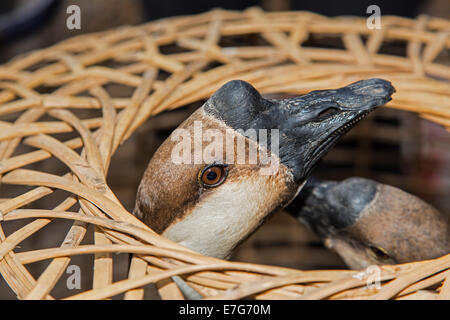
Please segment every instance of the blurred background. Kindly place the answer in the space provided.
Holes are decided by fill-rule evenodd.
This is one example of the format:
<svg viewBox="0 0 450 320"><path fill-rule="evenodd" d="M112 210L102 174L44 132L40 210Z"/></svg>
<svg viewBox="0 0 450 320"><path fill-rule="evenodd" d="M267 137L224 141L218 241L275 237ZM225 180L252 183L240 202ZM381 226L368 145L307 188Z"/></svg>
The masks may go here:
<svg viewBox="0 0 450 320"><path fill-rule="evenodd" d="M330 16L346 15L367 16L366 9L369 5L376 4L381 8L382 15L396 15L410 17L426 14L450 19L450 0L410 0L386 1L364 0L355 1L291 0L265 0L261 1L245 0L209 0L193 1L173 0L155 1L133 0L60 0L1 0L0 5L0 64L29 51L47 47L66 38L80 34L100 31L123 25L133 25L170 16L200 13L218 7L226 9L241 10L251 6L259 6L268 11L291 10L306 10ZM395 186L418 196L445 213L450 213L450 135L444 128L407 112L383 108L374 112L356 127L325 157L312 174L325 179L340 180L353 176L362 176ZM305 269L346 268L338 256L326 250L318 238L288 215L281 213L273 217L243 244L231 259L235 260ZM177 126L203 103L198 102L170 112L165 112L147 121L116 153L111 164L108 181L111 188L129 211L133 210L136 190L141 177L153 153ZM45 237L40 231L22 243L23 248L40 248L59 245L65 234L59 228L70 228L70 223L52 224L45 228ZM81 30L67 30L66 25L66 8L72 4L79 5L82 13ZM115 281L126 276L127 261L122 257L122 262L115 265ZM1 277L0 282L0 299L16 298ZM64 195L56 195L40 200L40 206L50 208ZM92 268L92 257L74 257L72 263ZM33 264L29 270L37 277L45 268L47 264ZM65 172L65 167L57 161L47 161L39 166L61 167L61 173ZM0 199L13 192L10 186L0 185ZM92 278L85 276L82 281L83 291L92 283ZM385 52L395 52L403 49L394 43ZM66 289L60 285L52 292L56 297ZM82 243L93 242L91 234ZM450 58L448 53L444 58L449 64ZM15 230L18 225L11 225L9 230ZM334 47L339 48L339 44L331 43ZM62 281L69 276L63 274ZM4 232L9 233L7 224Z"/></svg>

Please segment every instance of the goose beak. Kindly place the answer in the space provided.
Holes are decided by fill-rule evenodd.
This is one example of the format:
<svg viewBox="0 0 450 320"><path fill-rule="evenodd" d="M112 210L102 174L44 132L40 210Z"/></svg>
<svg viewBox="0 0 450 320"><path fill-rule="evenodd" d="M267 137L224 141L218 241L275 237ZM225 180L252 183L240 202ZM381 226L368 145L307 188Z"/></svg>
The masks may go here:
<svg viewBox="0 0 450 320"><path fill-rule="evenodd" d="M305 224L318 235L325 238L339 230L354 225L358 220L362 212L374 201L377 191L377 186L376 182L368 179L356 177L346 179L341 182L327 181L323 181L310 177L297 198L288 206L287 211Z"/></svg>
<svg viewBox="0 0 450 320"><path fill-rule="evenodd" d="M292 172L295 182L299 184L303 182L319 159L348 131L369 113L377 107L391 100L391 95L395 91L390 82L380 79L370 79L356 82L340 89L313 91L303 96L280 100L272 100L264 99L255 88L246 82L238 80L230 81L220 88L207 102L204 107L206 112L224 122L235 130L240 129L244 131L251 129L279 130L279 150L278 155L282 164L286 165Z"/></svg>
<svg viewBox="0 0 450 320"><path fill-rule="evenodd" d="M297 98L281 100L279 106L280 112L285 120L281 125L281 131L286 132L289 138L280 149L280 157L285 164L292 169L296 180L304 180L309 174L316 164L339 139L378 106L382 105L391 100L391 95L395 90L389 82L381 79L370 79L357 82L336 90L328 90L314 91L306 95Z"/></svg>

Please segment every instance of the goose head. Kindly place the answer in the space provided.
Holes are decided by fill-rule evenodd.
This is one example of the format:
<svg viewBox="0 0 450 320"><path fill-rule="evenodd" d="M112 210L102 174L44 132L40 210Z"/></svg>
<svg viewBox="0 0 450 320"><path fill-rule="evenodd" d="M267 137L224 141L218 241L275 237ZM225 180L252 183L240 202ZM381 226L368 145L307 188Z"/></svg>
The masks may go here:
<svg viewBox="0 0 450 320"><path fill-rule="evenodd" d="M450 252L450 226L449 219L435 208L417 197L400 189L368 179L357 177L351 177L340 182L332 181L323 181L310 178L298 197L287 208L288 212L304 223L320 237L324 240L326 246L338 253L348 266L354 269L361 269L372 265L404 263L435 258L442 256Z"/></svg>
<svg viewBox="0 0 450 320"><path fill-rule="evenodd" d="M265 99L247 82L236 80L226 83L172 133L153 155L139 185L134 212L137 217L161 235L205 255L226 259L236 246L253 232L269 215L284 207L297 195L315 164L341 137L374 108L387 102L394 90L388 81L377 79L370 79L357 82L339 89L314 91L300 97L278 100Z"/></svg>

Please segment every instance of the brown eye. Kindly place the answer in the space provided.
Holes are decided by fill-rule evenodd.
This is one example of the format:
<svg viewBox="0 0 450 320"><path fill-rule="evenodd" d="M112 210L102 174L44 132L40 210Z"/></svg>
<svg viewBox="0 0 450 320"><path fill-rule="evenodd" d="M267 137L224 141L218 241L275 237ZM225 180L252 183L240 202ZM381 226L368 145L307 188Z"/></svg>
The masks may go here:
<svg viewBox="0 0 450 320"><path fill-rule="evenodd" d="M225 181L227 173L227 166L214 164L215 165L210 165L206 167L201 170L199 176L199 180L204 187L215 187L219 185Z"/></svg>
<svg viewBox="0 0 450 320"><path fill-rule="evenodd" d="M370 244L369 248L372 254L377 258L383 260L387 260L391 258L387 252L383 248L375 246L371 246Z"/></svg>

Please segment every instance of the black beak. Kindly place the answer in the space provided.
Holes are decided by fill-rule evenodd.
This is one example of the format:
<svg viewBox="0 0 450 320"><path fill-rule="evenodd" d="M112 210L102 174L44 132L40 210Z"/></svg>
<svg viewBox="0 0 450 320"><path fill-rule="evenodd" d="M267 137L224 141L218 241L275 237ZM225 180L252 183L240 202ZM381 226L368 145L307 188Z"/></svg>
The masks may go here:
<svg viewBox="0 0 450 320"><path fill-rule="evenodd" d="M284 145L280 144L280 157L285 164L293 170L294 177L301 180L307 177L314 166L339 139L375 108L390 101L394 89L389 82L381 79L370 79L357 82L336 90L328 90L314 91L304 96L280 101L280 108L284 114L285 121L281 122L281 131L285 132L288 138Z"/></svg>
<svg viewBox="0 0 450 320"><path fill-rule="evenodd" d="M351 226L357 222L361 214L372 202L375 198L377 191L377 182L368 179L356 177L349 178L340 182L330 181L324 181L311 177L302 189L300 193L290 204L285 210L305 224L318 235L324 238L338 230Z"/></svg>
<svg viewBox="0 0 450 320"><path fill-rule="evenodd" d="M391 95L395 90L389 82L381 79L370 79L356 82L340 89L314 91L300 97L278 100L266 100L249 84L243 81L236 80L227 83L212 96L205 105L205 111L217 117L234 129L242 129L244 132L249 129L279 129L279 157L282 163L291 169L295 182L300 183L304 181L316 163L337 141L341 137L369 113L377 107L391 100Z"/></svg>

